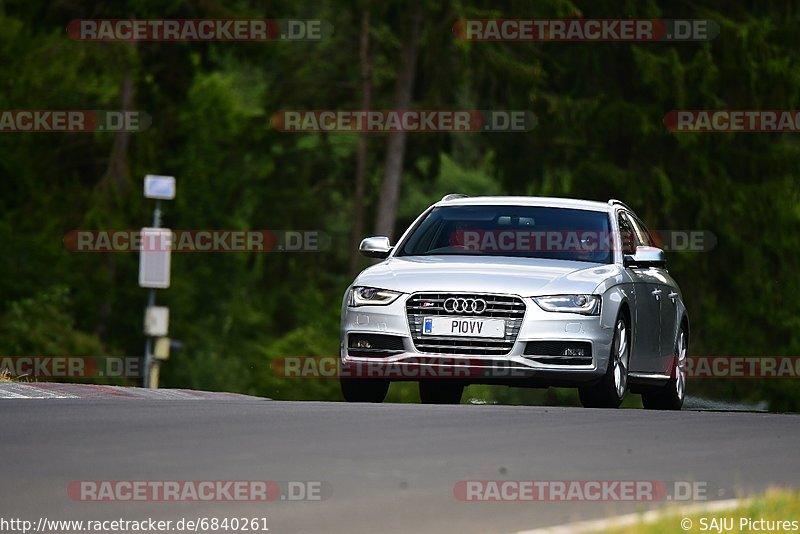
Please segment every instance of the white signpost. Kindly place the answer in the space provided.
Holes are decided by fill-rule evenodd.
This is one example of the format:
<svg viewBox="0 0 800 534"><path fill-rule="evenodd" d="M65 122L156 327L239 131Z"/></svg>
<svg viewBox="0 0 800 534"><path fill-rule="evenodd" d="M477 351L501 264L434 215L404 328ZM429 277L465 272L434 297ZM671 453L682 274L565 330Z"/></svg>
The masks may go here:
<svg viewBox="0 0 800 534"><path fill-rule="evenodd" d="M171 200L175 198L176 183L175 178L171 176L153 175L145 175L144 194L145 198L164 200Z"/></svg>
<svg viewBox="0 0 800 534"><path fill-rule="evenodd" d="M146 336L143 372L143 388L157 387L158 372L153 373L153 367L159 363L153 361L153 338L168 336L168 324L169 312L168 308L155 306L155 289L167 289L170 285L172 231L161 228L161 200L174 200L176 189L175 178L171 176L153 175L146 175L144 182L144 197L156 200L152 226L142 229L139 271L139 283L140 287L149 289L147 306L145 312L144 332ZM150 379L155 376L155 383Z"/></svg>
<svg viewBox="0 0 800 534"><path fill-rule="evenodd" d="M156 228L141 228L141 241L139 275L139 284L141 288L162 289L170 288L170 280L172 240L172 233L170 229Z"/></svg>
<svg viewBox="0 0 800 534"><path fill-rule="evenodd" d="M162 306L154 306L146 308L145 317L144 329L146 335L152 337L163 337L168 335L169 319L169 308Z"/></svg>

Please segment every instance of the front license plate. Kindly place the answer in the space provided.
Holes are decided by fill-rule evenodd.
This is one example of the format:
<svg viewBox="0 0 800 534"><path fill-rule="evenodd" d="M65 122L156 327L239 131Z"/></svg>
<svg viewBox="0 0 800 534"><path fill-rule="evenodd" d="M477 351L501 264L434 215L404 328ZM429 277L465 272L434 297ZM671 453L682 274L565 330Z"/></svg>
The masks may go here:
<svg viewBox="0 0 800 534"><path fill-rule="evenodd" d="M423 334L437 336L496 338L504 338L505 332L505 321L501 319L490 319L459 317L438 316L436 317L425 317L423 320Z"/></svg>

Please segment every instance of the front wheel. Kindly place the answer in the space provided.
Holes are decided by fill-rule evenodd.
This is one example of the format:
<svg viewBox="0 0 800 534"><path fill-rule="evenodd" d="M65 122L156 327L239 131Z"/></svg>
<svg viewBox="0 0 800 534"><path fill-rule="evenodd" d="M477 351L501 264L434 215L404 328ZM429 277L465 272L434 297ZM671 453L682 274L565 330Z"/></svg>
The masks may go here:
<svg viewBox="0 0 800 534"><path fill-rule="evenodd" d="M383 402L388 392L389 386L389 381L384 379L358 378L340 377L340 385L342 394L345 400L349 402L360 402L379 403Z"/></svg>
<svg viewBox="0 0 800 534"><path fill-rule="evenodd" d="M619 315L615 327L611 351L606 372L600 382L595 385L579 388L579 396L582 405L587 408L618 408L624 399L627 386L628 370L630 358L630 339L628 323L624 315Z"/></svg>
<svg viewBox="0 0 800 534"><path fill-rule="evenodd" d="M436 381L419 381L419 389L420 399L423 404L459 404L463 395L464 388L464 384L443 380Z"/></svg>
<svg viewBox="0 0 800 534"><path fill-rule="evenodd" d="M676 345L675 355L672 360L670 379L665 385L657 389L645 390L642 394L642 401L644 408L659 410L681 410L685 397L687 378L687 369L686 364L688 349L688 336L685 328L681 327Z"/></svg>

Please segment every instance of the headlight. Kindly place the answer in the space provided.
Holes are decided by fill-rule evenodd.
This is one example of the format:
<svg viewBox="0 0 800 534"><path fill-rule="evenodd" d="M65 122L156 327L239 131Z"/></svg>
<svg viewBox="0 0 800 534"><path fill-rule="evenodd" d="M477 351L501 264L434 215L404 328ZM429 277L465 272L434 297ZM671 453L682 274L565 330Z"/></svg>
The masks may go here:
<svg viewBox="0 0 800 534"><path fill-rule="evenodd" d="M387 305L395 301L402 293L394 291L369 287L357 287L351 289L348 301L348 305L352 307L368 305Z"/></svg>
<svg viewBox="0 0 800 534"><path fill-rule="evenodd" d="M534 297L534 300L543 310L551 312L562 312L575 313L587 315L599 315L601 307L601 297L597 295L556 295L552 296Z"/></svg>

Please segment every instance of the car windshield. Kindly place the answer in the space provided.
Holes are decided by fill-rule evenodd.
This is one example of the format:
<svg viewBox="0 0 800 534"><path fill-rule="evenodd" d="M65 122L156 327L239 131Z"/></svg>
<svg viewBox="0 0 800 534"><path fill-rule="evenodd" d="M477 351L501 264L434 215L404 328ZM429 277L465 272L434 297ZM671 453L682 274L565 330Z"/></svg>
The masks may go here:
<svg viewBox="0 0 800 534"><path fill-rule="evenodd" d="M396 256L460 255L525 257L604 263L613 262L609 220L607 212L565 208L532 206L506 206L483 205L479 206L440 206L433 209L413 230L408 237L400 246Z"/></svg>

